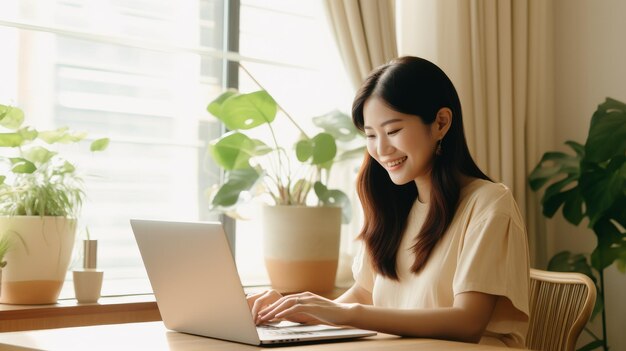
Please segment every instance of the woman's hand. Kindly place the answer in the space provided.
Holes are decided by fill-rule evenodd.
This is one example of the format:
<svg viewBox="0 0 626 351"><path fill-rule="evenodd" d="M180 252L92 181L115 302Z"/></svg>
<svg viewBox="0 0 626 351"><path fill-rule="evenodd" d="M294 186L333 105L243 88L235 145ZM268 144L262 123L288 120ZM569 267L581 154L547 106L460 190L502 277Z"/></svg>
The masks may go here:
<svg viewBox="0 0 626 351"><path fill-rule="evenodd" d="M264 308L260 309L255 318L257 325L277 319L285 319L291 321L300 323L315 324L347 325L351 319L353 308L356 304L337 303L333 301L311 293L307 292L286 296L274 299L278 295L270 293L265 301L275 300L270 304L264 304Z"/></svg>
<svg viewBox="0 0 626 351"><path fill-rule="evenodd" d="M247 301L253 317L256 324L259 325L258 318L259 312L263 309L277 301L284 296L275 290L268 290L263 292L252 294L247 296Z"/></svg>

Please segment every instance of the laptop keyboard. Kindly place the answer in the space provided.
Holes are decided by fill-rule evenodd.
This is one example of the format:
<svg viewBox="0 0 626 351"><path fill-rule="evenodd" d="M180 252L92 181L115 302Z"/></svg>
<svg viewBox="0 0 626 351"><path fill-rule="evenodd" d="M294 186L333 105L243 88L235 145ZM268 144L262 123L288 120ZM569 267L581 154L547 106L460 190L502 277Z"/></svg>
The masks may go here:
<svg viewBox="0 0 626 351"><path fill-rule="evenodd" d="M295 330L288 328L284 327L280 327L269 325L263 325L258 327L259 329L263 330L265 334L272 335L313 335L313 333L312 332Z"/></svg>

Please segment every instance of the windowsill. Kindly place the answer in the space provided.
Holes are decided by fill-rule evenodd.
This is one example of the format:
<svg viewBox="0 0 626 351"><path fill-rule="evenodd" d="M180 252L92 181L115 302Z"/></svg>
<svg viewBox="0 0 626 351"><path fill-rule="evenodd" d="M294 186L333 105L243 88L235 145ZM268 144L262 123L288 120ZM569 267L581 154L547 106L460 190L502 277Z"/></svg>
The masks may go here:
<svg viewBox="0 0 626 351"><path fill-rule="evenodd" d="M107 324L116 324L155 321L160 321L161 317L154 296L150 293L140 295L114 296L100 298L97 303L80 304L74 299L60 299L57 304L41 305L16 305L0 304L0 332L32 330ZM323 295L328 298L335 298L341 295L346 289L337 287L333 292ZM264 291L266 287L246 287L246 292Z"/></svg>
<svg viewBox="0 0 626 351"><path fill-rule="evenodd" d="M64 299L55 304L45 305L16 305L0 304L0 332L70 327L105 324L114 324L138 322L157 321L161 320L157 305L153 295L136 295L109 297L101 297L97 303L80 304L74 299Z"/></svg>

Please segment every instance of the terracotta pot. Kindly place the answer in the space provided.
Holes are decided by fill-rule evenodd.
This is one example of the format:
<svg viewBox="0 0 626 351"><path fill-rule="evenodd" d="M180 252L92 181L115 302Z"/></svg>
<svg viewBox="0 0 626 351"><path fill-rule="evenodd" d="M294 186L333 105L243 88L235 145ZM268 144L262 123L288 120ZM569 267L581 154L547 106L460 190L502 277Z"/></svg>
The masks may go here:
<svg viewBox="0 0 626 351"><path fill-rule="evenodd" d="M328 292L334 290L339 252L341 225L341 208L337 207L276 206L264 206L263 211L264 258L272 288L284 293L308 291L319 293Z"/></svg>
<svg viewBox="0 0 626 351"><path fill-rule="evenodd" d="M3 270L3 278L0 296L0 303L13 304L51 304L56 303L65 279L70 260L75 238L76 220L64 217L16 216L2 216L0 220L0 231L7 232L14 237L11 248L5 257L7 265Z"/></svg>

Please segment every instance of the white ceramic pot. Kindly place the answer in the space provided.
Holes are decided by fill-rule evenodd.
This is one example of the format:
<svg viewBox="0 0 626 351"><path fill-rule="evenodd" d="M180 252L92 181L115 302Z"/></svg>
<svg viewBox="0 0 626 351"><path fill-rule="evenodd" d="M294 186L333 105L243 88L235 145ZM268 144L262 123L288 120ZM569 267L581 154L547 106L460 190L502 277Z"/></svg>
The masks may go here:
<svg viewBox="0 0 626 351"><path fill-rule="evenodd" d="M3 271L3 278L0 296L0 303L15 304L51 304L56 303L64 282L74 244L76 220L64 217L16 216L1 216L0 221L0 231L13 235L12 246L5 258L7 264Z"/></svg>
<svg viewBox="0 0 626 351"><path fill-rule="evenodd" d="M101 270L86 268L88 269L77 270L73 271L73 281L76 300L80 303L93 303L97 302L101 295L101 291L103 279L103 271Z"/></svg>
<svg viewBox="0 0 626 351"><path fill-rule="evenodd" d="M341 207L275 206L264 206L263 213L264 257L272 288L282 292L296 292L309 291L317 293L328 292L334 290L339 252L341 225Z"/></svg>

